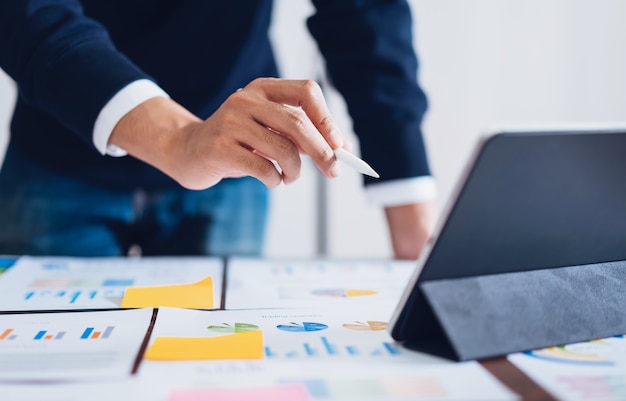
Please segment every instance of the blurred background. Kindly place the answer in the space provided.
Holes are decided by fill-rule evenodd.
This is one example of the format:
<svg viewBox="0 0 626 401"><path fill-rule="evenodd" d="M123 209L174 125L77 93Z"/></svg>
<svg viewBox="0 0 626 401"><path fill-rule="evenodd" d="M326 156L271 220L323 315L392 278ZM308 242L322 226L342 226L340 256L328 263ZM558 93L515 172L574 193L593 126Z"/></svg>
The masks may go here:
<svg viewBox="0 0 626 401"><path fill-rule="evenodd" d="M622 23L626 12L626 2L618 0L409 0L415 22L414 29L415 46L420 60L419 80L429 99L429 108L423 126L430 162L439 190L438 206L440 211L446 204L459 176L479 138L496 127L598 125L616 124L626 127L626 24ZM388 258L392 255L382 209L365 202L360 175L345 167L341 177L331 180L323 178L308 159L304 162L302 178L296 183L273 190L266 257ZM358 146L342 98L325 82L323 62L306 28L305 21L315 11L310 0L275 0L274 20L272 36L283 77L296 79L311 78L322 83L332 112L346 135ZM15 97L15 88L11 80L0 69L0 162L7 142L9 121Z"/></svg>

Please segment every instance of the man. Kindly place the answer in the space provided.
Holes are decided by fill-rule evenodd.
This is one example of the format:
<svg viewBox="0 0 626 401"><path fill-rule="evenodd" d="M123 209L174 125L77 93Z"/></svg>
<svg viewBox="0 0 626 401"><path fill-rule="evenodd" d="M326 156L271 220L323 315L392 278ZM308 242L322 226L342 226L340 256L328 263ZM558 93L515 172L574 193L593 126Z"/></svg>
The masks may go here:
<svg viewBox="0 0 626 401"><path fill-rule="evenodd" d="M332 150L343 146L343 139L328 111L319 87L313 82L275 79L278 74L268 36L272 0L215 2L189 1L8 0L0 3L0 66L17 82L19 94L11 126L11 136L0 178L0 253L92 256L125 254L131 245L139 244L145 255L173 254L260 255L267 209L267 188L294 181L300 175L300 152L309 155L323 174L331 179L341 172ZM427 162L420 126L427 102L416 81L417 61L412 47L411 16L406 1L394 0L314 0L317 12L307 23L325 58L332 81L346 99L365 158L381 173L381 182L365 181L367 193L385 208L396 258L416 258L432 227L434 186ZM281 174L271 160L278 162Z"/></svg>

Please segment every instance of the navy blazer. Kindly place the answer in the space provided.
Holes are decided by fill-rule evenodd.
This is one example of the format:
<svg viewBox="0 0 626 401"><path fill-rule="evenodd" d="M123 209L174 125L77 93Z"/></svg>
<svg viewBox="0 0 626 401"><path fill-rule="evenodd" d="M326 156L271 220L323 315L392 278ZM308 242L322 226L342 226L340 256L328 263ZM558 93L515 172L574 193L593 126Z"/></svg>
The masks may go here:
<svg viewBox="0 0 626 401"><path fill-rule="evenodd" d="M272 9L272 0L239 0L217 1L190 0L4 0L0 2L0 67L17 82L18 98L11 125L10 151L19 151L53 169L114 188L166 188L177 184L167 176L133 157L116 158L100 156L92 143L93 124L101 109L120 89L136 79L151 79L197 116L206 119L233 92L257 77L279 76L268 34ZM317 12L306 22L323 55L332 82L345 98L358 135L363 156L381 175L382 181L430 174L420 125L428 102L417 82L417 61L412 42L412 20L408 4L403 0L313 0Z"/></svg>

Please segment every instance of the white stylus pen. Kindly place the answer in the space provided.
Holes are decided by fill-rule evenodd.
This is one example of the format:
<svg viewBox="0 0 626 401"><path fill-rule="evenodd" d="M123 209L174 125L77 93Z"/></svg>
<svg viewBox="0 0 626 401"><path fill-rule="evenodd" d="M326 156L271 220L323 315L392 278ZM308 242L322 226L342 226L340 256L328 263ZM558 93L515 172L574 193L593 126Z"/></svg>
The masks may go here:
<svg viewBox="0 0 626 401"><path fill-rule="evenodd" d="M380 177L378 173L370 166L366 162L342 148L334 149L334 152L336 159L343 162L354 169L363 174L378 178Z"/></svg>

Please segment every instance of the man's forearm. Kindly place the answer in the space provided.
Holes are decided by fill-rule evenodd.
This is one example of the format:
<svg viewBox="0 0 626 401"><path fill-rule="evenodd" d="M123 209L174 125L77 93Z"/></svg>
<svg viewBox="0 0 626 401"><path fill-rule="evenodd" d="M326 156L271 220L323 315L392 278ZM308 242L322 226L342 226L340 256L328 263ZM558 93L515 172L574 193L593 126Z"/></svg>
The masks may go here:
<svg viewBox="0 0 626 401"><path fill-rule="evenodd" d="M436 221L436 208L434 202L424 202L384 208L388 224L393 248L394 256L397 259L417 259L425 244L432 234Z"/></svg>
<svg viewBox="0 0 626 401"><path fill-rule="evenodd" d="M178 149L183 145L175 142L184 141L184 132L193 124L198 124L202 121L170 98L156 97L143 102L128 113L116 124L109 139L109 145L113 145L123 149L133 156L151 165L167 174L184 185L181 181L184 174L179 170L185 165L184 160L178 160Z"/></svg>

